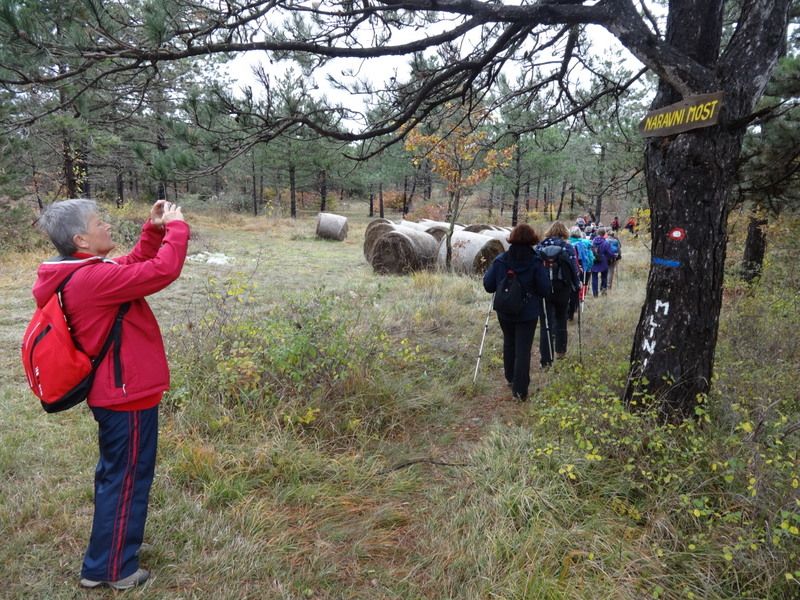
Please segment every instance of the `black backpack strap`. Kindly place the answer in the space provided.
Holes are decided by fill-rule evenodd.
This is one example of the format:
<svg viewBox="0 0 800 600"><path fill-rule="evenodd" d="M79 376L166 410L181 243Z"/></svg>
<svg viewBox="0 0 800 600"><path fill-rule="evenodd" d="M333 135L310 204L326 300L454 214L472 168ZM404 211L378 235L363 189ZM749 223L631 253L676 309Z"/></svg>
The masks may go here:
<svg viewBox="0 0 800 600"><path fill-rule="evenodd" d="M93 372L99 366L112 344L116 345L118 350L121 343L121 334L123 318L131 306L131 302L126 302L119 307L116 317L108 336L105 341L98 354L92 361L92 366ZM115 378L120 379L121 375L115 366Z"/></svg>

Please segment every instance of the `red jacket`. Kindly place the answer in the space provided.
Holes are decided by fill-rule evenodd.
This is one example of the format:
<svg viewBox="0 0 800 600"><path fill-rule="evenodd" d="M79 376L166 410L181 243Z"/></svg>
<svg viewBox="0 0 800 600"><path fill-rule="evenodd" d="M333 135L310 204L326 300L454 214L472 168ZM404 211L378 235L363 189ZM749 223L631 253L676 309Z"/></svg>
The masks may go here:
<svg viewBox="0 0 800 600"><path fill-rule="evenodd" d="M143 226L140 239L130 254L112 260L98 257L76 260L55 260L42 263L38 270L38 278L33 288L33 295L38 305L43 306L53 294L58 286L71 272L76 271L65 287L62 296L65 309L75 340L90 357L97 355L111 328L120 305L130 300L131 305L123 320L120 349L112 347L99 366L87 402L92 407L110 407L157 395L169 388L169 371L160 330L155 317L144 297L165 288L180 275L185 260L189 236L189 225L182 221L171 221L163 230L147 221ZM98 264L83 267L88 260Z"/></svg>

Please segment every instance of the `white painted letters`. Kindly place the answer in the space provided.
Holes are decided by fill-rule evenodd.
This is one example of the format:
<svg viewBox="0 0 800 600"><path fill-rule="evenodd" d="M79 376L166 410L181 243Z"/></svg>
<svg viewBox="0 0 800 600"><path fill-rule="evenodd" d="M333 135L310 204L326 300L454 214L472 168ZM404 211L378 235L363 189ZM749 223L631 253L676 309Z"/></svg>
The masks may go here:
<svg viewBox="0 0 800 600"><path fill-rule="evenodd" d="M655 352L657 343L656 336L656 332L661 324L656 320L656 316L660 313L666 317L669 313L669 302L660 300L656 300L654 306L654 310L647 320L645 326L646 330L645 337L642 344L642 349L650 356L646 356L642 362L642 368L644 369L652 356Z"/></svg>

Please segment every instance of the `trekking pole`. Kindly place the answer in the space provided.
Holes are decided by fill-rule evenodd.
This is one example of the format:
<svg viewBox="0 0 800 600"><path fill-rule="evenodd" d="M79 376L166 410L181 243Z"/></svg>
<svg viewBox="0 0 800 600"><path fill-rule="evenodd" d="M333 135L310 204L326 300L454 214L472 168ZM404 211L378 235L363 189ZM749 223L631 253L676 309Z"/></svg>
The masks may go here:
<svg viewBox="0 0 800 600"><path fill-rule="evenodd" d="M542 298L543 307L544 321L547 338L547 346L549 350L551 364L555 360L549 322L546 299Z"/></svg>
<svg viewBox="0 0 800 600"><path fill-rule="evenodd" d="M579 354L579 362L582 366L582 337L581 328L583 307L583 303L581 301L578 311L578 332Z"/></svg>
<svg viewBox="0 0 800 600"><path fill-rule="evenodd" d="M493 293L490 299L489 308L485 322L483 333L480 345L474 374L473 379L473 385L475 385L476 381L483 350L484 344L489 322L491 315L493 304L495 294Z"/></svg>

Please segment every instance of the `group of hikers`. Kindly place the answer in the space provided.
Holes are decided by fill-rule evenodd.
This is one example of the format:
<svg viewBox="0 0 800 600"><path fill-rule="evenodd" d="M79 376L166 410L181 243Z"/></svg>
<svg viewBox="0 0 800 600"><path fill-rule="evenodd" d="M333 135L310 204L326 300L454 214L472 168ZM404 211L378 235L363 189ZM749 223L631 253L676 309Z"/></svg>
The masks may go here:
<svg viewBox="0 0 800 600"><path fill-rule="evenodd" d="M526 401L529 396L531 351L537 323L541 329L539 350L541 367L547 368L566 355L568 340L568 322L578 318L589 286L593 297L604 295L612 287L617 264L622 258L622 247L617 235L619 220L615 217L617 230L580 216L570 230L560 221L554 222L541 239L528 223L517 224L508 235L509 249L497 257L484 275L483 285L486 291L493 294L493 304L503 335L503 361L505 378L515 400ZM521 301L515 304L506 300L516 290L520 290Z"/></svg>

